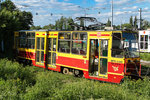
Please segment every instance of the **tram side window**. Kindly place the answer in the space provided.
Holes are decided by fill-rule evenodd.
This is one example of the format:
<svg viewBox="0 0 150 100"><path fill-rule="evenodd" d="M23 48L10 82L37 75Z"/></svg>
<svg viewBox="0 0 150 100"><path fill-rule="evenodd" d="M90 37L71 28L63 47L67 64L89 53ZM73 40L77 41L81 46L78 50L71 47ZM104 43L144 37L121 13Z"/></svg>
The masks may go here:
<svg viewBox="0 0 150 100"><path fill-rule="evenodd" d="M25 48L26 46L26 33L24 32L19 32L19 47L21 48Z"/></svg>
<svg viewBox="0 0 150 100"><path fill-rule="evenodd" d="M86 48L87 50L87 33L83 33L79 32L80 33L73 33L72 36L73 40L72 41L72 53L75 54L86 55L86 50L87 52Z"/></svg>
<svg viewBox="0 0 150 100"><path fill-rule="evenodd" d="M149 43L150 45L150 35L149 38L148 42L149 41L148 45Z"/></svg>
<svg viewBox="0 0 150 100"><path fill-rule="evenodd" d="M140 36L140 41L144 41L144 35L140 35L141 37Z"/></svg>
<svg viewBox="0 0 150 100"><path fill-rule="evenodd" d="M18 46L18 37L15 37L15 48L19 47Z"/></svg>
<svg viewBox="0 0 150 100"><path fill-rule="evenodd" d="M123 49L121 39L121 33L113 33L112 42L112 55L111 53L112 57L122 58L123 56Z"/></svg>
<svg viewBox="0 0 150 100"><path fill-rule="evenodd" d="M103 56L107 57L108 55L108 40L101 40L100 47L100 56Z"/></svg>
<svg viewBox="0 0 150 100"><path fill-rule="evenodd" d="M145 35L145 49L148 49L148 35Z"/></svg>
<svg viewBox="0 0 150 100"><path fill-rule="evenodd" d="M148 49L148 35L140 35L140 49Z"/></svg>
<svg viewBox="0 0 150 100"><path fill-rule="evenodd" d="M27 36L26 40L27 39L26 47L32 49L36 48L35 47L35 33L31 32L29 32L28 31Z"/></svg>
<svg viewBox="0 0 150 100"><path fill-rule="evenodd" d="M58 46L58 50L59 52L70 53L70 49L71 37L71 33L65 33L67 32L63 33L59 33Z"/></svg>
<svg viewBox="0 0 150 100"><path fill-rule="evenodd" d="M140 35L140 49L144 49L144 35Z"/></svg>

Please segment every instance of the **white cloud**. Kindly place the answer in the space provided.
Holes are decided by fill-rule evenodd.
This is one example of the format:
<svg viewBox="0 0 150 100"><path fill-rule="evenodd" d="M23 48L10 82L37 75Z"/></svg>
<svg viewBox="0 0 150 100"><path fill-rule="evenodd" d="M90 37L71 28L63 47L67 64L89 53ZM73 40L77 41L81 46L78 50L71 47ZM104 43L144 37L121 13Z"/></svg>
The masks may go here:
<svg viewBox="0 0 150 100"><path fill-rule="evenodd" d="M61 2L56 1L58 0L49 0L51 1L45 0L18 0L20 1L16 0L12 0L17 6L19 8L26 8L24 7L28 8L27 7L31 9L36 8L44 8L42 9L48 8L52 8L62 10L73 10L73 11L77 10L78 7L76 7L78 6L71 3Z"/></svg>
<svg viewBox="0 0 150 100"><path fill-rule="evenodd" d="M119 12L115 12L115 15L120 15L126 13L122 11L117 11Z"/></svg>
<svg viewBox="0 0 150 100"><path fill-rule="evenodd" d="M118 4L117 5L126 3L130 1L131 0L118 0L114 1L114 4Z"/></svg>
<svg viewBox="0 0 150 100"><path fill-rule="evenodd" d="M144 10L148 10L149 8L150 7L145 7Z"/></svg>
<svg viewBox="0 0 150 100"><path fill-rule="evenodd" d="M123 10L127 10L132 9L133 10L138 8L138 6L135 6L131 7L124 7Z"/></svg>
<svg viewBox="0 0 150 100"><path fill-rule="evenodd" d="M85 13L83 9L79 8L79 5L78 5L74 3L68 3L69 0L12 0L17 6L19 9L27 11L31 11L34 17L33 16L35 24L36 25L45 25L53 22L54 24L55 20L56 20L62 16L62 15L66 17L72 16L73 18L81 16L84 16ZM142 10L149 10L149 6L144 6L143 2L144 3L148 5L150 2L150 0L113 0L114 2L114 24L116 24L121 23L117 21L121 18L124 18L121 20L128 21L130 16L134 16L139 14L138 11L138 8L142 8ZM87 10L87 16L90 16L99 18L99 22L100 21L104 23L107 22L108 18L111 18L111 6L110 4L112 0L91 0L90 2L94 1L93 5L87 5L87 3L84 4L83 7L87 8L87 7L91 6L95 7L90 10ZM149 14L142 12L143 13L142 17L145 18L150 18L150 13L147 13ZM83 1L81 0L77 2L81 2L80 5L81 7L83 3ZM97 14L100 10L101 14ZM53 13L53 16L50 15L50 13ZM133 11L137 11L138 12L131 12ZM38 13L38 15L34 15L37 13ZM72 0L73 2L76 0ZM88 0L84 0L87 1L88 3ZM142 3L142 5L139 4Z"/></svg>
<svg viewBox="0 0 150 100"><path fill-rule="evenodd" d="M95 2L105 2L107 0L95 0Z"/></svg>
<svg viewBox="0 0 150 100"><path fill-rule="evenodd" d="M137 3L148 1L150 0L136 0Z"/></svg>

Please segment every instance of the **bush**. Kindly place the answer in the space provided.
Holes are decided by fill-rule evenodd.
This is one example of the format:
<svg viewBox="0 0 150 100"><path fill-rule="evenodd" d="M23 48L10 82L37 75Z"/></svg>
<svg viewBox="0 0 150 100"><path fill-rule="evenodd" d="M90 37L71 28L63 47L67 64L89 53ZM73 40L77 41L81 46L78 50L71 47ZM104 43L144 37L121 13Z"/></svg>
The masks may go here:
<svg viewBox="0 0 150 100"><path fill-rule="evenodd" d="M25 82L29 85L35 84L35 75L32 73L31 72L28 68L24 67L26 68L22 67L24 66L16 62L8 61L7 59L4 59L0 60L0 78L5 79L3 80L16 79L14 80L19 79L22 81L27 81Z"/></svg>
<svg viewBox="0 0 150 100"><path fill-rule="evenodd" d="M13 62L6 59L1 59L0 62L0 99L13 99L15 100L20 98L20 94L21 95L26 92L26 87L31 86L33 86L35 84L36 80L35 81L35 76L28 68L24 67L18 63L17 62Z"/></svg>

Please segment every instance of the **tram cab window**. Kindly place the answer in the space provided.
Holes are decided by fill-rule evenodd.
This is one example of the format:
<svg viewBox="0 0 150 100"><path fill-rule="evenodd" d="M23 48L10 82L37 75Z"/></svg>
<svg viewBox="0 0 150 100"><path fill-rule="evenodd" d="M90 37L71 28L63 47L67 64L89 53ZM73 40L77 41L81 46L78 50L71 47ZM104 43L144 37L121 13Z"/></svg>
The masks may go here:
<svg viewBox="0 0 150 100"><path fill-rule="evenodd" d="M86 55L87 43L87 33L83 32L75 32L73 33L72 34L72 54Z"/></svg>
<svg viewBox="0 0 150 100"><path fill-rule="evenodd" d="M70 33L64 32L66 33L59 33L58 46L58 50L59 52L70 53L70 49L71 37L71 33Z"/></svg>
<svg viewBox="0 0 150 100"><path fill-rule="evenodd" d="M112 57L122 58L123 56L123 44L122 46L123 43L121 41L121 33L113 33L112 42L112 55L111 53Z"/></svg>
<svg viewBox="0 0 150 100"><path fill-rule="evenodd" d="M19 32L19 38L18 36L19 42L19 47L21 48L25 48L34 49L35 47L35 33L33 32L26 32L28 33L24 32Z"/></svg>

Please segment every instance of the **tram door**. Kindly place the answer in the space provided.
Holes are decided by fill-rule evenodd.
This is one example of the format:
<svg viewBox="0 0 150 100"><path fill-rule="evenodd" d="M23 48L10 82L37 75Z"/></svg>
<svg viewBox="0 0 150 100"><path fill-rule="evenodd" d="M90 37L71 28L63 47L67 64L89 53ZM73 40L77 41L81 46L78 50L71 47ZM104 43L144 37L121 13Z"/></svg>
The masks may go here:
<svg viewBox="0 0 150 100"><path fill-rule="evenodd" d="M92 76L105 78L107 77L108 65L108 40L92 39L90 41L90 53L89 60L90 58L89 69L89 75Z"/></svg>
<svg viewBox="0 0 150 100"><path fill-rule="evenodd" d="M102 78L107 78L108 66L108 41L110 40L101 39L103 40L99 40L100 47L99 48L99 52L100 50L99 55L99 63L100 61L99 66L99 76L102 76Z"/></svg>
<svg viewBox="0 0 150 100"><path fill-rule="evenodd" d="M145 50L149 49L148 48L148 35L140 35L140 49Z"/></svg>
<svg viewBox="0 0 150 100"><path fill-rule="evenodd" d="M37 39L36 44L37 42L36 49L36 64L39 65L43 66L44 64L44 48L45 38L43 37L37 37L36 41Z"/></svg>
<svg viewBox="0 0 150 100"><path fill-rule="evenodd" d="M99 58L99 48L98 39L91 39L90 42L90 51L89 55L90 53L89 58L89 62L90 60L89 65L89 75L92 76L98 76L98 72Z"/></svg>
<svg viewBox="0 0 150 100"><path fill-rule="evenodd" d="M56 68L56 38L48 38L47 43L48 43L47 54L47 66L51 68Z"/></svg>

